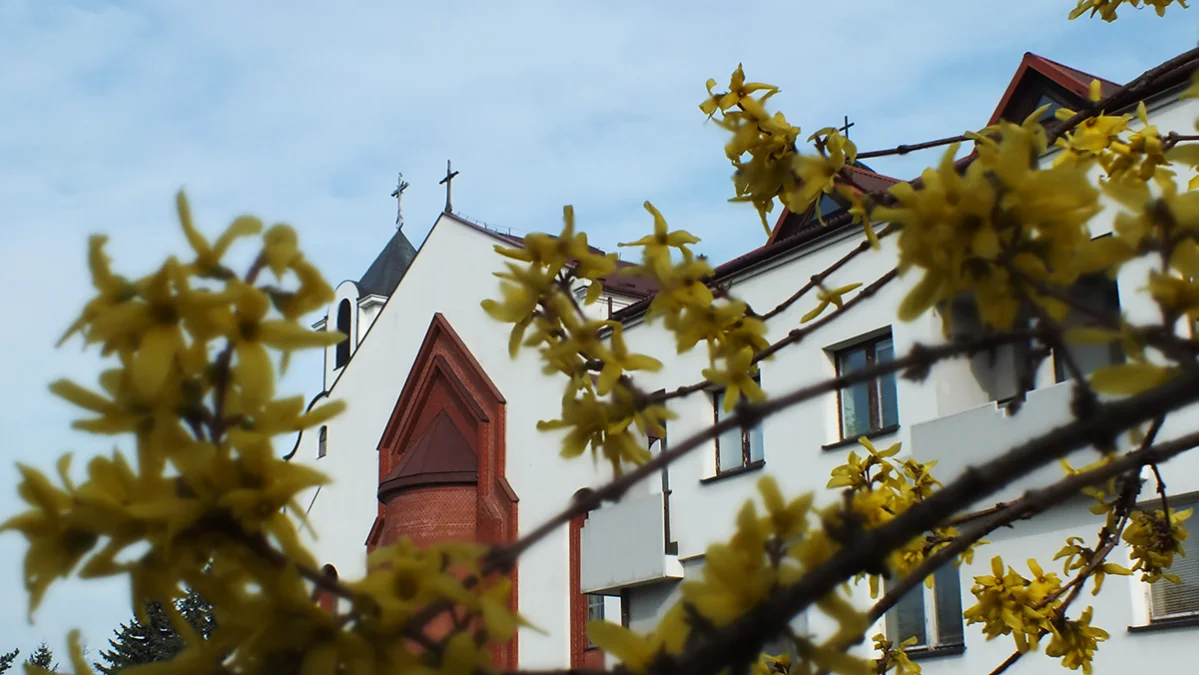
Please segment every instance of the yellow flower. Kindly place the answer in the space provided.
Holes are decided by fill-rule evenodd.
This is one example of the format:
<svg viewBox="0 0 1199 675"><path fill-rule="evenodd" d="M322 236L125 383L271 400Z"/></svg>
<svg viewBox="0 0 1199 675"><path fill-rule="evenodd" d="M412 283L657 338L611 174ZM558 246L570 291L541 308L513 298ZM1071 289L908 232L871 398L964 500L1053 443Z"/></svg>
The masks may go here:
<svg viewBox="0 0 1199 675"><path fill-rule="evenodd" d="M251 216L242 216L234 220L227 230L219 236L214 245L210 245L208 241L195 227L185 192L181 189L176 196L176 207L181 226L188 241L197 257L189 270L201 276L225 279L233 277L233 273L221 265L221 260L230 247L238 238L255 235L261 232L262 224L260 220Z"/></svg>
<svg viewBox="0 0 1199 675"><path fill-rule="evenodd" d="M831 303L839 309L843 307L844 301L842 295L856 289L862 285L861 283L854 283L830 290L825 289L823 286L818 286L817 297L819 303L816 308L805 314L801 319L801 323L806 323L819 316Z"/></svg>
<svg viewBox="0 0 1199 675"><path fill-rule="evenodd" d="M702 371L702 375L712 383L724 386L724 411L731 413L742 396L751 401L761 401L766 399L765 393L754 379L758 369L753 364L753 350L747 347L727 357L725 369L707 368Z"/></svg>
<svg viewBox="0 0 1199 675"><path fill-rule="evenodd" d="M761 83L746 83L742 63L737 68L732 74L728 92L721 94L712 92L717 83L714 79L708 79L706 86L709 96L700 106L701 111L710 118L718 111L724 112L744 102L750 96L759 91L767 91L758 102L762 102L779 91L777 87Z"/></svg>

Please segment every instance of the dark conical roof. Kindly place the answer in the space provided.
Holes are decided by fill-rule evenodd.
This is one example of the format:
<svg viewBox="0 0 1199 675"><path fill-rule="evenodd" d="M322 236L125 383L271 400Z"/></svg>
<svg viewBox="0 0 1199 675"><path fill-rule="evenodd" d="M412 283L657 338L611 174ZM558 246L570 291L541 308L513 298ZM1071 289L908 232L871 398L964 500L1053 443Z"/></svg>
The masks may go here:
<svg viewBox="0 0 1199 675"><path fill-rule="evenodd" d="M395 234L363 275L358 283L361 294L374 294L390 296L410 266L417 251L400 229Z"/></svg>

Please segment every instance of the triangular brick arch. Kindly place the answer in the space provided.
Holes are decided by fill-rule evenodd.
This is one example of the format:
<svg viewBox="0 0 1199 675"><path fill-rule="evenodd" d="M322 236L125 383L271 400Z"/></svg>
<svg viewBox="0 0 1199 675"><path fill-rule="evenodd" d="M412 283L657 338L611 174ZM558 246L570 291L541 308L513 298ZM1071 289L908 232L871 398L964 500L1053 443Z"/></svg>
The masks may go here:
<svg viewBox="0 0 1199 675"><path fill-rule="evenodd" d="M505 399L441 312L434 315L378 445L379 459L379 512L366 543L369 551L408 535L419 544L444 539L472 539L491 544L511 543L517 536L517 496L506 479L505 428ZM503 670L517 668L516 639L494 650L495 665ZM509 607L517 611L516 574L513 570Z"/></svg>

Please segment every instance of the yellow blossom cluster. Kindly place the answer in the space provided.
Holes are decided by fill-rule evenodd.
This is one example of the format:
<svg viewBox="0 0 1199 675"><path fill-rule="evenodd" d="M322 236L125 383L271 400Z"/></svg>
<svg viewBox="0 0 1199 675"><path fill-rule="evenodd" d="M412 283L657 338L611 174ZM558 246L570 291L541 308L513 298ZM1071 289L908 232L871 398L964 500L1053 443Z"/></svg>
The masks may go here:
<svg viewBox="0 0 1199 675"><path fill-rule="evenodd" d="M1166 8L1173 4L1175 0L1078 0L1077 7L1069 13L1069 19L1073 20L1088 12L1092 18L1097 15L1106 22L1114 22L1117 18L1116 10L1123 4L1127 4L1137 9L1144 7L1153 7L1159 17L1164 17ZM1182 8L1187 8L1186 0L1176 0Z"/></svg>
<svg viewBox="0 0 1199 675"><path fill-rule="evenodd" d="M768 346L765 321L750 315L748 304L724 295L716 297L707 283L713 271L706 261L696 256L689 246L700 241L686 231L670 231L665 219L653 205L646 201L645 208L654 216L654 234L622 246L642 247L642 264L627 268L626 274L644 274L654 279L660 286L646 313L646 321L662 316L665 327L675 334L678 354L688 352L702 341L708 347L709 367L701 372L712 383L723 386L725 411L731 411L742 397L756 402L766 397L756 380L755 354ZM671 255L678 251L681 260L676 264Z"/></svg>
<svg viewBox="0 0 1199 675"><path fill-rule="evenodd" d="M1182 583L1178 576L1164 571L1170 567L1176 555L1185 555L1182 545L1188 534L1180 525L1192 515L1193 509L1188 508L1180 511L1169 509L1169 515L1160 510L1150 511L1137 510L1131 516L1122 536L1130 548L1130 556L1133 561L1132 571L1140 571L1142 581L1153 582L1163 578L1174 583Z"/></svg>
<svg viewBox="0 0 1199 675"><path fill-rule="evenodd" d="M1073 669L1081 669L1088 675L1092 672L1092 661L1097 643L1109 638L1108 632L1090 625L1092 608L1088 607L1074 620L1064 618L1061 611L1062 583L1055 573L1044 571L1034 558L1027 560L1032 578L1025 577L1009 566L1005 569L1002 559L997 556L992 560L992 574L976 577L972 591L978 602L963 613L968 624L981 623L983 632L989 640L1002 635L1012 635L1019 653L1035 651L1043 637L1051 636L1050 644L1046 648L1046 655L1062 659L1063 666Z"/></svg>
<svg viewBox="0 0 1199 675"><path fill-rule="evenodd" d="M919 675L922 671L919 665L911 661L905 649L914 645L919 641L916 637L911 637L900 644L896 644L892 641L887 639L884 634L880 633L873 636L873 647L880 655L876 661L875 671L879 675L894 671L896 675Z"/></svg>
<svg viewBox="0 0 1199 675"><path fill-rule="evenodd" d="M707 83L708 96L699 107L710 118L720 115L716 122L733 135L724 150L736 170L733 178L736 196L729 201L752 203L758 211L763 227L770 233L766 217L772 210L776 199L793 212L803 212L820 200L821 195L836 192L852 199L853 191L835 181L841 171L855 162L857 147L835 128L823 128L808 137L807 141L814 144L816 154L799 154L796 143L801 133L800 128L789 123L781 112L768 113L764 103L780 90L776 86L759 83L746 83L742 65L731 76L728 92L713 92L717 82L710 78ZM764 92L759 98L752 97L755 92Z"/></svg>
<svg viewBox="0 0 1199 675"><path fill-rule="evenodd" d="M22 464L19 492L29 509L4 522L0 529L21 532L29 543L23 572L32 615L51 583L76 571L81 578L128 576L133 605L144 622L146 603L158 600L189 647L173 661L127 669L128 674L184 672L202 674L303 672L368 674L438 670L464 675L489 659L486 644L511 638L519 620L506 606L506 581L481 580L473 566L485 548L447 544L418 549L406 541L375 552L370 573L359 582L343 583L324 577L297 535L304 512L296 496L327 481L318 471L277 458L272 439L322 424L345 408L339 401L306 411L302 397L275 397L276 352L283 368L291 351L332 346L345 338L341 333L308 330L297 321L333 300L333 290L300 251L295 231L284 223L265 229L257 218L240 217L212 244L194 225L186 196L177 196L178 217L193 253L190 260L171 259L145 278L131 279L114 272L104 251L105 237L92 237L88 257L95 294L63 340L77 334L114 362L100 375L98 391L61 379L50 390L88 413L73 426L86 432L133 440L135 452L92 457L82 476L72 470L69 454L58 461L58 483ZM447 603L467 618L438 651L419 646L421 626L410 621L434 603ZM200 640L173 604L189 587L210 601L217 629ZM225 266L225 255L235 242L259 236L259 252L248 272L241 277ZM349 609L331 614L314 602L314 592L335 594ZM77 675L91 672L74 643L72 662ZM270 283L257 280L267 271L276 278Z"/></svg>
<svg viewBox="0 0 1199 675"><path fill-rule="evenodd" d="M702 578L683 581L680 600L667 611L657 629L645 636L610 622L596 621L588 623L588 637L607 652L618 657L633 673L645 673L658 657L681 654L690 634L726 627L801 578L810 569L827 560L839 548L834 538L821 528L812 528L808 518L813 515L823 522L841 507L835 506L813 514L811 493L786 502L774 478L768 475L757 482L766 513L760 514L753 500L747 501L738 513L735 533L727 543L712 544L705 553ZM797 659L788 654L779 655L761 654L754 671L809 675L817 670L849 674L872 675L874 664L845 653L837 645L867 630L866 616L855 608L842 589L836 589L819 599L815 606L837 622L838 629L824 644L806 636L792 634L787 637Z"/></svg>
<svg viewBox="0 0 1199 675"><path fill-rule="evenodd" d="M922 463L910 457L898 462L893 459L900 451L901 445L896 443L880 451L867 438L863 437L858 440L867 453L864 457L850 451L847 463L835 468L827 488L843 489L845 508L840 512L834 512L831 521L825 525L834 530L842 528L872 529L885 524L915 504L929 497L941 484L929 473L936 461ZM957 533L956 527L949 526L936 529L891 552L888 559L888 572L903 576L918 566L931 554L953 540ZM871 597L878 597L882 579L880 575L860 573L858 579L868 578ZM986 543L980 540L960 554L959 561L967 563L972 561L974 547ZM925 583L932 588L933 576L928 576Z"/></svg>
<svg viewBox="0 0 1199 675"><path fill-rule="evenodd" d="M623 339L623 328L619 322L589 318L582 307L593 304L601 295L603 277L617 272L616 254L601 254L587 244L586 233L576 233L573 207L564 207L564 228L558 237L535 232L525 237L523 248L496 247L497 253L526 265L506 263L507 272L496 273L502 280L502 301L487 299L480 304L496 320L514 324L509 343L511 357L516 358L521 347L538 348L546 374L558 373L567 376L561 419L538 422L539 430L567 429L562 451L564 457L576 457L590 449L594 458L602 455L619 475L624 463L641 464L649 458L648 452L632 431L666 433L662 423L673 416L664 406L647 405L645 395L635 388L625 373L633 371L657 371L662 365L657 359L630 351ZM574 295L574 283L580 279L588 286L581 305Z"/></svg>

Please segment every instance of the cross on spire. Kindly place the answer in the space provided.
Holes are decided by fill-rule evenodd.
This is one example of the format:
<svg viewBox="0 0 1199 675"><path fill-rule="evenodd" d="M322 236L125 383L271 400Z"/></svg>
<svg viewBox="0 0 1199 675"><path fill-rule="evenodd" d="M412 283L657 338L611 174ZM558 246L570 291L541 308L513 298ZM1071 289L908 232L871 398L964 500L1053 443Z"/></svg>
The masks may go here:
<svg viewBox="0 0 1199 675"><path fill-rule="evenodd" d="M842 132L847 140L849 136L849 128L855 125L849 121L847 116L848 115L844 116L844 125L837 130Z"/></svg>
<svg viewBox="0 0 1199 675"><path fill-rule="evenodd" d="M447 160L447 175L438 183L446 185L446 201L444 209L445 213L452 213L451 190L451 182L453 178L457 176L459 172L451 170L451 164L450 160Z"/></svg>
<svg viewBox="0 0 1199 675"><path fill-rule="evenodd" d="M397 229L402 229L403 222L401 201L404 190L409 187L409 183L403 181L402 172L398 175L397 186L390 196L396 199L397 203L397 212L396 221Z"/></svg>

